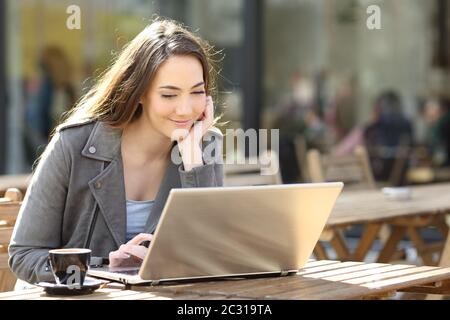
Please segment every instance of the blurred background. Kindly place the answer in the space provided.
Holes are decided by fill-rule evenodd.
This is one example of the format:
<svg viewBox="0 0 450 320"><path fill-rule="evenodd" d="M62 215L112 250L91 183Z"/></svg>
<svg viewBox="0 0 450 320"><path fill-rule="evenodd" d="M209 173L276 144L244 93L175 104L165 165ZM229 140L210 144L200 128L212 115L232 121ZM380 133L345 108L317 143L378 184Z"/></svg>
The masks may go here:
<svg viewBox="0 0 450 320"><path fill-rule="evenodd" d="M310 181L305 164L308 150L315 149L321 153L337 157L350 155L358 144L366 147L375 180L392 185L398 185L450 180L447 168L450 164L449 145L450 6L448 0L240 0L69 0L0 0L0 174L30 173L35 160L44 149L51 131L64 111L69 110L111 61L112 55L118 51L147 25L154 14L178 20L202 36L222 52L218 104L227 128L280 128L279 158L283 183ZM71 30L66 27L69 5L78 5L81 11L81 28ZM381 9L381 29L369 30L367 7L374 4Z"/></svg>

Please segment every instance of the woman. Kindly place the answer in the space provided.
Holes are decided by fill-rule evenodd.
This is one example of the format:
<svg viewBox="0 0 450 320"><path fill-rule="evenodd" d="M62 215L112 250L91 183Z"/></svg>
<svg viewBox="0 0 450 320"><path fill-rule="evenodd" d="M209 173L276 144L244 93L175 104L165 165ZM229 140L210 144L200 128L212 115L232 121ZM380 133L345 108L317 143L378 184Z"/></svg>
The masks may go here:
<svg viewBox="0 0 450 320"><path fill-rule="evenodd" d="M199 39L175 23L168 21L156 21L146 28L126 46L115 62L96 85L79 103L65 122L58 127L35 172L21 208L9 249L11 268L17 277L31 283L53 280L47 264L48 249L66 247L83 247L92 249L93 263L99 263L109 259L111 266L127 266L141 263L147 249L139 243L151 239L170 189L180 187L205 187L222 185L223 171L218 152L213 159L203 159L202 150L212 142L218 151L223 141L220 131L213 127L213 103L210 95L213 89L212 75L213 71L208 54L209 48Z"/></svg>

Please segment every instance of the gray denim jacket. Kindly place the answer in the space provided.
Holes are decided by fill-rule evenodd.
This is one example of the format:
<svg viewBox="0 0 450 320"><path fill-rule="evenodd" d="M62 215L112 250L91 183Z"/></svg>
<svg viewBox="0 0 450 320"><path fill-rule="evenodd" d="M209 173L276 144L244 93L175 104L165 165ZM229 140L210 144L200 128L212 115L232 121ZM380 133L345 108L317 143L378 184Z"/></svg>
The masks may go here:
<svg viewBox="0 0 450 320"><path fill-rule="evenodd" d="M47 266L48 251L53 248L74 247L91 248L93 257L107 258L110 252L118 249L120 245L126 242L126 203L122 160L120 150L121 130L112 128L101 122L92 121L81 123L76 123L59 127L46 149L32 178L18 216L9 248L9 266L19 279L32 283L43 281L51 281L53 277ZM205 160L205 164L188 172L184 171L182 165L170 161L155 200L152 212L145 226L146 232L153 234L171 188L210 187L223 185L223 165L218 161ZM222 136L218 128L211 128L204 137L203 149L211 143L216 143L221 157Z"/></svg>

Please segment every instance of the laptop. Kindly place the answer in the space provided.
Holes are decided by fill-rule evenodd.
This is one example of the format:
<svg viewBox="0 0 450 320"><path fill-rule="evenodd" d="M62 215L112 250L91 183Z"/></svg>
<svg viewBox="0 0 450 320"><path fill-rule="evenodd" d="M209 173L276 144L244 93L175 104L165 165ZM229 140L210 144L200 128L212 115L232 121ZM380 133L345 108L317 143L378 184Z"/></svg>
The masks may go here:
<svg viewBox="0 0 450 320"><path fill-rule="evenodd" d="M155 285L168 282L190 281L207 279L272 276L294 274L308 261L319 238L337 198L343 187L343 182L319 183L253 186L173 189L170 192L149 248L141 266L136 268L116 268L102 267L89 269L88 275L121 282L127 284L146 284Z"/></svg>

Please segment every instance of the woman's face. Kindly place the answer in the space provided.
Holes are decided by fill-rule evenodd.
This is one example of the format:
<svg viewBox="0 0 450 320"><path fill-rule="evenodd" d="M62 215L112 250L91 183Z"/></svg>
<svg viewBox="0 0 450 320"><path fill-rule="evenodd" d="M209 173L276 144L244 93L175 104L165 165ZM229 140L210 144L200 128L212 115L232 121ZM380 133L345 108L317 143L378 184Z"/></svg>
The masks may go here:
<svg viewBox="0 0 450 320"><path fill-rule="evenodd" d="M147 93L142 97L141 102L143 106L143 120L148 122L155 130L167 137L172 138L172 133L177 129L190 129L196 120L202 117L204 111L206 106L206 96L202 65L198 59L192 56L172 56L159 67Z"/></svg>

